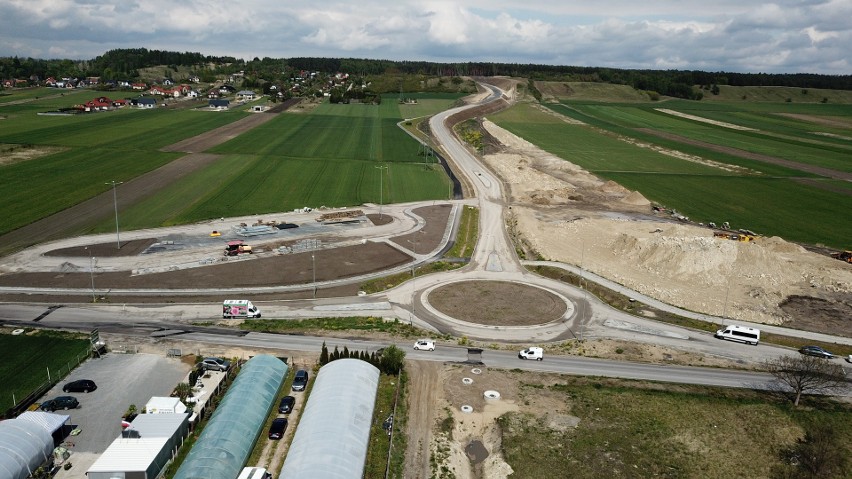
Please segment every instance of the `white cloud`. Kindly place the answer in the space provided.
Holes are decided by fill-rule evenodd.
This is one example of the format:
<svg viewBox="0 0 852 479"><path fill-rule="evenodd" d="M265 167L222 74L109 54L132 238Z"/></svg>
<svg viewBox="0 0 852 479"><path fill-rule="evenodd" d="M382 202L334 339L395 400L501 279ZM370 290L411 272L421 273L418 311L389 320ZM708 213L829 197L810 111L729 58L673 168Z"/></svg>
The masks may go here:
<svg viewBox="0 0 852 479"><path fill-rule="evenodd" d="M698 1L636 0L608 0L604 3L575 0L455 0L364 0L354 3L337 0L296 4L271 0L248 0L228 6L206 0L165 1L71 0L0 0L0 55L51 57L92 58L110 49L140 47L238 57L343 56L459 62L490 61L644 68L692 68L715 70L787 72L804 71L850 75L850 58L852 3L848 0L776 0L758 4L736 0Z"/></svg>

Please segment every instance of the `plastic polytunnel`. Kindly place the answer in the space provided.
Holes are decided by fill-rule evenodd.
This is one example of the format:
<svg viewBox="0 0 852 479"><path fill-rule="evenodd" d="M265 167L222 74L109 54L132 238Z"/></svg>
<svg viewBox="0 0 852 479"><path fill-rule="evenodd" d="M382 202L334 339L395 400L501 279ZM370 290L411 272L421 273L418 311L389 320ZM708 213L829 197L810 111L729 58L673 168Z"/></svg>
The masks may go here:
<svg viewBox="0 0 852 479"><path fill-rule="evenodd" d="M51 433L42 425L34 421L19 418L0 422L0 477L12 479L25 479L41 465L51 457L53 450L53 439ZM66 420L68 416L57 416Z"/></svg>
<svg viewBox="0 0 852 479"><path fill-rule="evenodd" d="M174 477L174 479L235 479L246 462L272 408L279 390L287 374L288 368L286 364L277 358L267 355L258 355L247 361L230 387L211 418Z"/></svg>
<svg viewBox="0 0 852 479"><path fill-rule="evenodd" d="M320 369L291 444L280 477L287 478L360 479L363 475L380 371L374 366L359 359L341 359L329 363Z"/></svg>

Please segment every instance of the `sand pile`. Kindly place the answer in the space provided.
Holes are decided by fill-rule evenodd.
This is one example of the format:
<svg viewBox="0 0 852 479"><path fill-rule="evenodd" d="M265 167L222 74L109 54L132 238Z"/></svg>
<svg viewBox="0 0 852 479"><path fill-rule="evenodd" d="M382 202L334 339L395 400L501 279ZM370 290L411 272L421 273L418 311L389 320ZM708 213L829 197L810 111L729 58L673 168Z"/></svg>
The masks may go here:
<svg viewBox="0 0 852 479"><path fill-rule="evenodd" d="M650 296L690 310L751 321L777 324L794 319L778 306L787 298L796 295L823 299L836 303L852 295L852 268L842 262L814 253L776 237L765 238L749 243L714 238L711 229L629 213L649 210L647 200L637 192L630 192L614 182L605 182L566 161L545 152L489 122L484 122L490 134L509 147L508 152L485 156L485 160L509 185L513 213L518 222L518 228L533 248L546 258L580 266Z"/></svg>

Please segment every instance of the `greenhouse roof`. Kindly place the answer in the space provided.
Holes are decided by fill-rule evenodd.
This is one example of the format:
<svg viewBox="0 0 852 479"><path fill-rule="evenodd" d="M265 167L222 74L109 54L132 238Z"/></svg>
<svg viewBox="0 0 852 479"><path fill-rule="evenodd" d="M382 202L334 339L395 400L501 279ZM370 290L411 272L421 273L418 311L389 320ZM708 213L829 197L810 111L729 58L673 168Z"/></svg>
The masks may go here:
<svg viewBox="0 0 852 479"><path fill-rule="evenodd" d="M221 401L192 449L175 475L173 479L235 479L246 462L272 408L278 392L287 374L288 368L286 364L277 358L267 355L260 355L252 358L245 364Z"/></svg>
<svg viewBox="0 0 852 479"><path fill-rule="evenodd" d="M379 370L374 366L359 359L341 359L329 363L321 368L317 376L291 445L280 477L321 477L325 479L360 479L363 475L372 418L379 378Z"/></svg>

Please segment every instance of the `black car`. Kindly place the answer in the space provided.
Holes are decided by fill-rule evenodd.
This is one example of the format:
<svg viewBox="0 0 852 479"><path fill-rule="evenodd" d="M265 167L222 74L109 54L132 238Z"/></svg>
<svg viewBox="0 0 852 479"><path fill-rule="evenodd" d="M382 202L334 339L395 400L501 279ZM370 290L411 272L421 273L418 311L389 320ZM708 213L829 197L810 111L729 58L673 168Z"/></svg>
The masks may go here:
<svg viewBox="0 0 852 479"><path fill-rule="evenodd" d="M308 381L309 376L307 370L298 370L295 374L294 380L292 384L292 391L302 391L306 388Z"/></svg>
<svg viewBox="0 0 852 479"><path fill-rule="evenodd" d="M804 346L799 349L800 354L830 359L834 357L834 355L826 350L818 346Z"/></svg>
<svg viewBox="0 0 852 479"><path fill-rule="evenodd" d="M66 409L64 410L79 408L79 403L77 399L71 396L60 396L46 401L44 401L40 406L41 410L50 412L61 409Z"/></svg>
<svg viewBox="0 0 852 479"><path fill-rule="evenodd" d="M273 439L277 440L282 438L286 429L289 421L285 418L275 418L270 427L268 435L269 439Z"/></svg>
<svg viewBox="0 0 852 479"><path fill-rule="evenodd" d="M282 414L287 414L291 413L295 404L295 397L291 396L286 396L281 399L278 409L278 412Z"/></svg>
<svg viewBox="0 0 852 479"><path fill-rule="evenodd" d="M97 389L97 386L94 381L87 379L78 380L72 381L64 385L62 389L65 393L72 392L81 392L88 393Z"/></svg>

